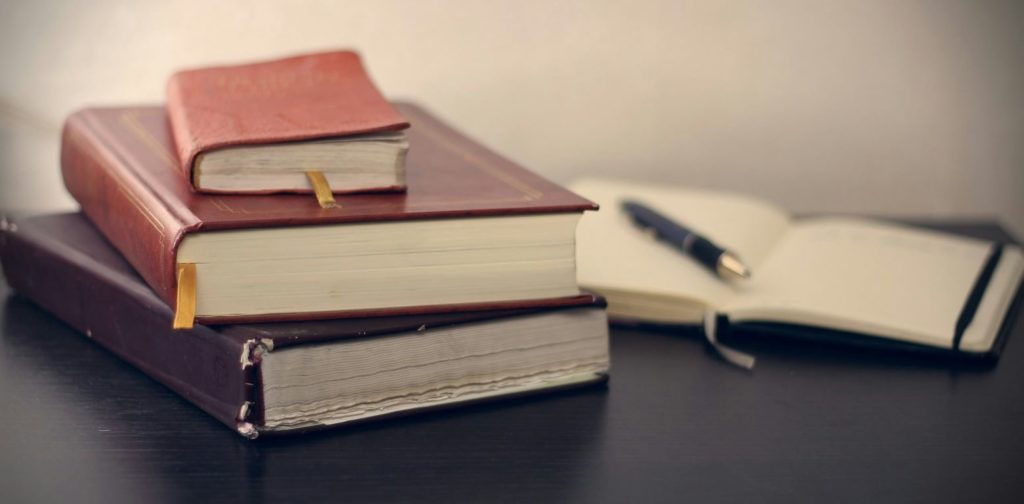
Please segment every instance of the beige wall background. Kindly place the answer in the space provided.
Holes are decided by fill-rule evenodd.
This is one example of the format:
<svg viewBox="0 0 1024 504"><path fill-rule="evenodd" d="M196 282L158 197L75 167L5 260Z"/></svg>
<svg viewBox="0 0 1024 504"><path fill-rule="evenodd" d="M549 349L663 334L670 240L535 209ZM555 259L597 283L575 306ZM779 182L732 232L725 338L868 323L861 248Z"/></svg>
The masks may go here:
<svg viewBox="0 0 1024 504"><path fill-rule="evenodd" d="M796 212L850 212L875 215L995 217L1024 239L1024 6L1019 2L981 1L578 1L280 1L60 1L2 2L0 14L0 208L21 213L75 207L59 182L58 137L62 117L84 105L154 102L162 99L165 79L176 68L281 56L303 51L342 47L359 49L379 85L389 97L416 100L496 150L559 182L596 174L741 191L768 198Z"/></svg>

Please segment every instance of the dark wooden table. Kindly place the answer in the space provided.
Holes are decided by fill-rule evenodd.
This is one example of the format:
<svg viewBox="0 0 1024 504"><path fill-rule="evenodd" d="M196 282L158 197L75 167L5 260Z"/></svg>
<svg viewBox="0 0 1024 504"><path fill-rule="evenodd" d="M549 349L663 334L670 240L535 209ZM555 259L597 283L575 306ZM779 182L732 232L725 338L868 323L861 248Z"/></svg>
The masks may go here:
<svg viewBox="0 0 1024 504"><path fill-rule="evenodd" d="M820 345L762 341L746 348L759 356L758 368L751 375L715 360L697 336L681 331L644 331L615 328L612 338L613 374L608 387L420 415L298 437L247 441L7 289L0 285L0 500L7 503L48 502L278 501L283 500L537 502L727 502L1024 501L1024 327L1018 319L1001 362L993 368L963 367L932 359ZM1007 238L997 226L964 224L942 226L990 238Z"/></svg>

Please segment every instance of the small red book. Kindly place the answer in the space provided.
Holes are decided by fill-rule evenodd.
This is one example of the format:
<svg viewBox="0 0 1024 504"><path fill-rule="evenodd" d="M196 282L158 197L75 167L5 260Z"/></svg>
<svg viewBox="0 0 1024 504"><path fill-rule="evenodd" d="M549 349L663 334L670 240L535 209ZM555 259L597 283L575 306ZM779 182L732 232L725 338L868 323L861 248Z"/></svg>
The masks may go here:
<svg viewBox="0 0 1024 504"><path fill-rule="evenodd" d="M307 171L320 172L333 192L383 191L404 189L404 158L409 145L403 131L409 124L372 83L357 54L347 51L335 51L243 65L212 67L181 71L170 77L167 90L167 106L179 168L199 191L235 193L308 192L313 190Z"/></svg>
<svg viewBox="0 0 1024 504"><path fill-rule="evenodd" d="M220 322L283 320L579 304L592 300L577 289L575 265L575 226L583 211L597 208L593 203L508 161L441 123L419 107L398 104L398 110L411 121L406 193L356 194L339 197L337 208L322 209L313 198L297 194L267 195L199 194L173 169L177 163L165 110L161 106L84 109L70 116L64 127L61 164L65 184L84 212L157 293L187 321Z"/></svg>

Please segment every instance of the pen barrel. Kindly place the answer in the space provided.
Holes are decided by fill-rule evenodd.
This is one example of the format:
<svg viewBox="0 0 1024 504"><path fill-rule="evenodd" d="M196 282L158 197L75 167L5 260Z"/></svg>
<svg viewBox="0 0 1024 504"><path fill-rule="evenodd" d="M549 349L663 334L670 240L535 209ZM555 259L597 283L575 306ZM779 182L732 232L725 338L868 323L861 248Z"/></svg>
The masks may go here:
<svg viewBox="0 0 1024 504"><path fill-rule="evenodd" d="M725 251L708 240L695 234L690 234L689 244L684 243L683 248L697 260L709 268L713 271L717 270L719 258Z"/></svg>
<svg viewBox="0 0 1024 504"><path fill-rule="evenodd" d="M718 274L718 262L725 250L699 235L640 203L632 201L624 201L621 205L636 226L653 233L654 237L677 248L714 272Z"/></svg>

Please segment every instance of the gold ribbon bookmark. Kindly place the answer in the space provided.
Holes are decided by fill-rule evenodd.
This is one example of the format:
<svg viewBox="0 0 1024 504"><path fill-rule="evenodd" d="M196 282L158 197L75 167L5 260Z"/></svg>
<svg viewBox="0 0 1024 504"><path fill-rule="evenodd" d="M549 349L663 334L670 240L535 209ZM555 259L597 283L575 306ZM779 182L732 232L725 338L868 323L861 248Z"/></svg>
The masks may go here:
<svg viewBox="0 0 1024 504"><path fill-rule="evenodd" d="M319 171L306 171L306 174L312 185L319 204L324 209L341 207L336 202L330 187L323 173Z"/></svg>
<svg viewBox="0 0 1024 504"><path fill-rule="evenodd" d="M178 264L177 275L177 287L176 308L172 328L175 329L192 329L194 322L196 307L196 268L195 264L186 263Z"/></svg>

